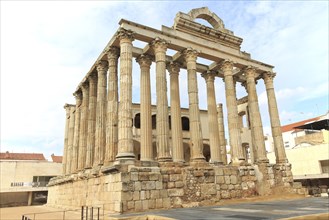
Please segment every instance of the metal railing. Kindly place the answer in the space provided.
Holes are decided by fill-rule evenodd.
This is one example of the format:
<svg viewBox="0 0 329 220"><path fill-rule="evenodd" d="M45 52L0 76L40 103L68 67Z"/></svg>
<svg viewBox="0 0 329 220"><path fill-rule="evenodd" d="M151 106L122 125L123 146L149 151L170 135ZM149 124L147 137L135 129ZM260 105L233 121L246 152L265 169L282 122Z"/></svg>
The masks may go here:
<svg viewBox="0 0 329 220"><path fill-rule="evenodd" d="M56 216L56 218L51 218L54 219L63 220L67 219L68 220L73 220L71 216L67 216L68 211L69 212L75 212L76 215L79 215L80 208L75 210L71 210L59 211L48 212L30 213L22 215L22 216L21 220L37 220L50 219L47 217L46 219L45 215L49 216L50 215ZM74 218L77 220L79 219L84 220L100 220L100 217L104 217L104 210L102 214L100 213L101 207L83 206L81 208L81 213L80 218L78 217Z"/></svg>
<svg viewBox="0 0 329 220"><path fill-rule="evenodd" d="M81 220L100 220L100 207L94 207L82 206L81 211Z"/></svg>
<svg viewBox="0 0 329 220"><path fill-rule="evenodd" d="M47 212L29 213L22 215L22 216L21 220L41 220L48 219L50 218L45 218L45 215L51 215L55 216L56 214L56 219L60 220L70 219L68 220L73 220L72 217L68 217L66 218L68 212L74 212L79 213L80 209L76 209L78 210L71 210L59 211ZM76 220L80 219L81 218L77 217ZM54 219L53 217L52 219Z"/></svg>

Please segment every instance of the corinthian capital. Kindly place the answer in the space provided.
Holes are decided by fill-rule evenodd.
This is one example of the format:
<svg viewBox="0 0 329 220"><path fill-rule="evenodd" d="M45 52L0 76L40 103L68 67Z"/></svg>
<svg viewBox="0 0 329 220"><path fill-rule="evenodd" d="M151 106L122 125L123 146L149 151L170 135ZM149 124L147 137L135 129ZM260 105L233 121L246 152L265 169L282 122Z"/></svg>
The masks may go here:
<svg viewBox="0 0 329 220"><path fill-rule="evenodd" d="M167 69L170 74L179 74L180 68L181 67L179 63L175 62L171 62L167 64Z"/></svg>
<svg viewBox="0 0 329 220"><path fill-rule="evenodd" d="M257 75L256 68L251 66L249 66L245 68L244 71L245 74L247 78L251 78L256 79Z"/></svg>
<svg viewBox="0 0 329 220"><path fill-rule="evenodd" d="M155 52L159 52L160 51L165 52L167 50L168 42L165 40L157 37L157 38L154 39L150 44L153 48Z"/></svg>
<svg viewBox="0 0 329 220"><path fill-rule="evenodd" d="M273 81L274 77L275 79L276 73L270 72L265 72L262 74L262 78L263 78L265 82L272 81Z"/></svg>
<svg viewBox="0 0 329 220"><path fill-rule="evenodd" d="M221 62L220 65L220 69L224 72L224 76L227 75L233 75L233 72L234 62L230 60L225 60Z"/></svg>
<svg viewBox="0 0 329 220"><path fill-rule="evenodd" d="M217 73L214 71L208 71L206 72L201 74L201 75L205 80L207 82L214 82L215 78L216 75L217 77Z"/></svg>
<svg viewBox="0 0 329 220"><path fill-rule="evenodd" d="M107 56L109 60L112 59L118 59L120 53L120 49L117 47L111 46L107 51Z"/></svg>
<svg viewBox="0 0 329 220"><path fill-rule="evenodd" d="M86 80L86 81L81 84L81 88L83 95L86 94L87 91L88 93L89 89L89 81Z"/></svg>
<svg viewBox="0 0 329 220"><path fill-rule="evenodd" d="M76 100L76 105L77 107L81 104L82 100L82 93L80 89L75 92L73 94Z"/></svg>
<svg viewBox="0 0 329 220"><path fill-rule="evenodd" d="M187 48L185 49L184 49L182 53L186 61L186 62L191 61L196 61L197 57L198 56L200 52L192 48Z"/></svg>
<svg viewBox="0 0 329 220"><path fill-rule="evenodd" d="M138 62L141 67L150 67L150 66L152 63L152 58L148 55L141 54L141 55L136 58L136 62Z"/></svg>
<svg viewBox="0 0 329 220"><path fill-rule="evenodd" d="M127 30L123 28L120 28L118 31L116 37L117 35L117 37L120 41L124 39L131 41L133 41L135 39L134 32L130 30Z"/></svg>
<svg viewBox="0 0 329 220"><path fill-rule="evenodd" d="M93 85L97 83L97 78L98 80L97 75L97 74L94 70L88 77L89 85L89 87L92 83Z"/></svg>
<svg viewBox="0 0 329 220"><path fill-rule="evenodd" d="M108 69L108 61L103 60L99 60L97 63L97 72L98 72L102 71L101 72L105 71L105 73Z"/></svg>
<svg viewBox="0 0 329 220"><path fill-rule="evenodd" d="M66 116L69 117L70 109L70 107L73 105L65 103L64 108L66 111Z"/></svg>

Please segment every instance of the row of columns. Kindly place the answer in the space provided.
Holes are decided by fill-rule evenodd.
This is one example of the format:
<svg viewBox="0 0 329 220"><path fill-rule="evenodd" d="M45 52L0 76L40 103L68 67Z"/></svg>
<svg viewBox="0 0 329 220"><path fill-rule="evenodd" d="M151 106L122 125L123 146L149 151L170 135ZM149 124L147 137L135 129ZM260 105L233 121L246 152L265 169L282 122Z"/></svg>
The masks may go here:
<svg viewBox="0 0 329 220"><path fill-rule="evenodd" d="M109 165L113 161L121 162L130 161L135 158L133 146L132 123L132 52L134 36L132 32L122 29L117 34L120 44L120 48L112 47L108 50L107 61L102 60L97 63L96 71L89 75L87 80L75 94L76 100L76 105L66 105L66 122L63 165L63 173L67 174L87 168ZM184 162L184 154L182 136L181 114L178 77L180 68L177 62L166 63L167 42L161 39L155 39L150 44L153 50L156 67L156 122L158 161L163 162L167 161ZM197 51L191 48L187 48L182 53L187 69L190 130L191 161L205 161L203 154L203 141L200 117L196 69ZM222 105L216 106L214 80L216 76L216 72L208 72L201 75L206 79L208 108L209 136L212 162L227 164ZM140 64L141 76L140 84L141 110L141 161L153 161L152 137L150 67L153 59L148 55L141 55L135 60ZM226 60L221 65L221 69L224 75L226 102L232 162L238 164L244 162L239 126L235 85L233 74L233 62ZM267 162L262 125L259 110L255 82L257 74L254 68L248 67L245 71L251 118L251 126L258 162ZM277 162L285 162L286 158L284 150L273 84L273 73L267 73L263 75L268 96L272 130L276 149ZM169 145L169 129L168 106L166 72L167 68L170 74L170 91L172 150ZM120 56L120 79L118 80L118 60ZM120 82L120 91L118 91L118 81Z"/></svg>

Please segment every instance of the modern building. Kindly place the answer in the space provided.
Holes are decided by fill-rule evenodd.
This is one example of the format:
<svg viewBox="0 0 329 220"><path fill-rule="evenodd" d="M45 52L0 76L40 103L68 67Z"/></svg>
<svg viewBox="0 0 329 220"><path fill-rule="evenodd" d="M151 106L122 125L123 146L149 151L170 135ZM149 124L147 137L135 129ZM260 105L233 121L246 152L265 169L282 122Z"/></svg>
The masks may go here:
<svg viewBox="0 0 329 220"><path fill-rule="evenodd" d="M42 153L9 153L8 151L4 153L0 153L0 207L4 207L25 205L29 205L46 203L48 191L47 185L50 179L61 174L62 166L61 161L61 157L59 156L52 155L53 161L47 161Z"/></svg>
<svg viewBox="0 0 329 220"><path fill-rule="evenodd" d="M283 126L282 127L282 131L287 157L292 166L293 177L295 182L301 182L303 186L308 188L310 194L318 194L325 191L329 186L329 112L326 114L308 119ZM267 154L271 163L275 160L275 155L273 151Z"/></svg>

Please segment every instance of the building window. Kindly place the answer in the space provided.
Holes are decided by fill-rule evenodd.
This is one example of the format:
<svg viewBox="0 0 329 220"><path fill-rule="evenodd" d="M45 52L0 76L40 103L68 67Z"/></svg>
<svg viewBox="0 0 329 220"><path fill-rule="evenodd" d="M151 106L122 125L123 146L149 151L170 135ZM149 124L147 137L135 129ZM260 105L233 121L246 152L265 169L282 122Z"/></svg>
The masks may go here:
<svg viewBox="0 0 329 220"><path fill-rule="evenodd" d="M323 160L318 162L320 162L321 169L323 174L324 173L329 173L329 160Z"/></svg>
<svg viewBox="0 0 329 220"><path fill-rule="evenodd" d="M285 148L289 148L290 144L289 146L289 141L288 141L284 142L284 144Z"/></svg>
<svg viewBox="0 0 329 220"><path fill-rule="evenodd" d="M184 116L181 118L182 122L182 130L185 131L189 131L190 129L189 118Z"/></svg>
<svg viewBox="0 0 329 220"><path fill-rule="evenodd" d="M134 120L134 124L135 128L140 129L140 113L137 113L135 116Z"/></svg>
<svg viewBox="0 0 329 220"><path fill-rule="evenodd" d="M47 185L51 178L55 177L53 176L33 176L32 188L33 187L45 187Z"/></svg>

